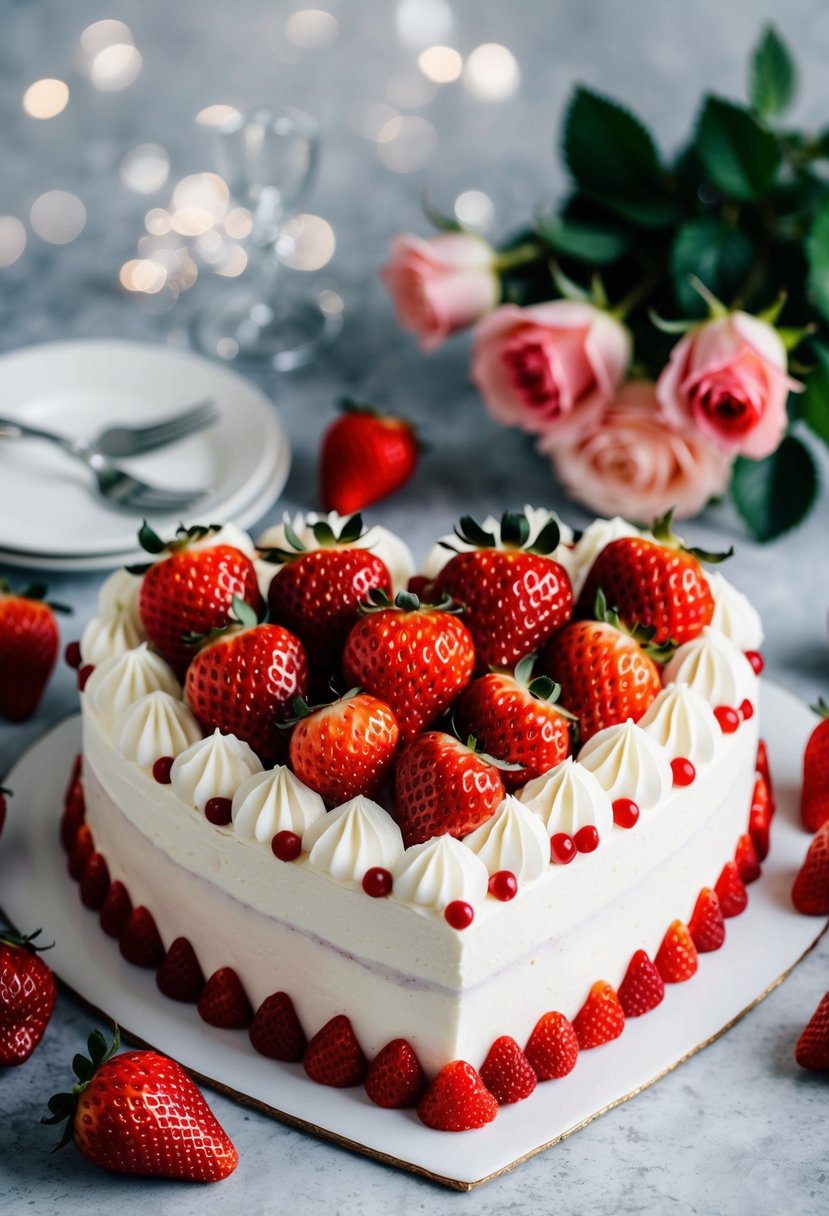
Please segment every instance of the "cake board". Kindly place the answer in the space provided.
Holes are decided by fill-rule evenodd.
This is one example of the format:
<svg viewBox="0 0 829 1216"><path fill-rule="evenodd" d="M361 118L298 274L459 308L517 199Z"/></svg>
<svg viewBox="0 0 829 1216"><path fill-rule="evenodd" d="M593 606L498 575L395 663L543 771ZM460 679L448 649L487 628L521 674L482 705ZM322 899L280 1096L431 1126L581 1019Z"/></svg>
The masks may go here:
<svg viewBox="0 0 829 1216"><path fill-rule="evenodd" d="M761 721L775 724L768 743L778 811L772 823L772 847L760 880L750 886L747 912L728 921L724 948L700 957L699 971L687 984L667 985L664 1003L642 1018L628 1020L620 1039L580 1055L576 1069L566 1078L541 1084L527 1101L501 1109L495 1122L480 1130L458 1134L436 1132L421 1125L414 1111L386 1111L373 1105L361 1088L339 1090L310 1083L300 1066L266 1060L252 1051L245 1031L221 1031L202 1023L194 1007L170 1002L157 991L154 975L122 960L116 943L101 932L96 915L81 904L58 840L58 824L67 777L80 743L80 715L66 719L32 746L2 782L14 791L0 852L0 904L9 920L24 931L42 927L42 940L56 942L48 961L63 983L132 1038L174 1057L202 1081L270 1116L364 1154L462 1191L498 1176L642 1091L731 1027L778 984L815 943L826 925L822 919L797 915L788 895L810 839L799 824L798 804L803 748L815 721L806 707L787 690L765 680L761 687Z"/></svg>

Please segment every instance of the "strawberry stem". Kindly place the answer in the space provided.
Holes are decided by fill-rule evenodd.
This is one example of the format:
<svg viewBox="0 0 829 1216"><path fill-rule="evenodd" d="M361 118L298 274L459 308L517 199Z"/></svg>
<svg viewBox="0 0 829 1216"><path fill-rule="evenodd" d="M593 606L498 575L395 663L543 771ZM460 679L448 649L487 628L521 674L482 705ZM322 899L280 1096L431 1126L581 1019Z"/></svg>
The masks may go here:
<svg viewBox="0 0 829 1216"><path fill-rule="evenodd" d="M78 1053L73 1058L73 1067L77 1080L72 1085L71 1091L58 1093L52 1096L47 1103L51 1117L44 1117L39 1121L45 1125L56 1125L66 1121L61 1138L53 1147L52 1153L63 1147L72 1139L74 1130L74 1117L78 1097L87 1087L98 1068L116 1054L120 1045L120 1031L115 1023L112 1044L108 1045L104 1034L97 1029L91 1033L87 1041L88 1057Z"/></svg>

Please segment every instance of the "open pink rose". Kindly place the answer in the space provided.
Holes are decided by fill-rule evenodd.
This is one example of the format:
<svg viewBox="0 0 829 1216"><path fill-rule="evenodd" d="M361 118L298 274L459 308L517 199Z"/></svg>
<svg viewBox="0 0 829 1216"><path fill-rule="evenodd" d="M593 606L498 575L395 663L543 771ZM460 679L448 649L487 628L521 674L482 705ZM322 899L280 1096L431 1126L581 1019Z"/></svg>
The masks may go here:
<svg viewBox="0 0 829 1216"><path fill-rule="evenodd" d="M421 348L428 351L437 348L450 333L473 323L496 305L500 295L500 279L494 267L494 250L483 239L464 233L445 233L425 240L405 233L392 242L392 258L380 269L380 275L393 298L400 325L418 335Z"/></svg>
<svg viewBox="0 0 829 1216"><path fill-rule="evenodd" d="M698 513L710 498L722 494L730 477L731 457L707 444L697 433L672 431L660 416L653 383L635 379L623 385L589 434L561 439L555 431L539 442L539 449L550 453L557 477L570 496L601 515L619 515L646 523L674 507L678 518Z"/></svg>
<svg viewBox="0 0 829 1216"><path fill-rule="evenodd" d="M483 320L476 329L471 375L491 415L500 422L537 434L567 429L573 432L589 429L627 370L630 358L630 336L626 328L611 315L586 303L559 300L522 308L510 305L501 306Z"/></svg>
<svg viewBox="0 0 829 1216"><path fill-rule="evenodd" d="M656 392L665 422L677 429L696 428L700 434L724 452L760 459L776 450L787 424L786 403L788 392L803 387L786 375L787 356L781 337L770 324L741 311L703 323L685 336L672 350L670 360L657 381Z"/></svg>

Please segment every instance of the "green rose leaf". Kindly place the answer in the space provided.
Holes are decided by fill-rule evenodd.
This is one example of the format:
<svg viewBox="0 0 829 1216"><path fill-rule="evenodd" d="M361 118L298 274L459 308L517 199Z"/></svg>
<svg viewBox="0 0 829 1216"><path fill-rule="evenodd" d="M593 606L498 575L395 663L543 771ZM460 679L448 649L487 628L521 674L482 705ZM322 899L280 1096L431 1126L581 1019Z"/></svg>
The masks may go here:
<svg viewBox="0 0 829 1216"><path fill-rule="evenodd" d="M695 146L706 171L712 182L726 195L740 201L754 201L766 193L773 184L781 159L777 136L758 123L757 119L745 108L709 95L705 102L696 129Z"/></svg>
<svg viewBox="0 0 829 1216"><path fill-rule="evenodd" d="M539 235L558 253L598 265L611 263L623 255L630 247L630 239L628 235L609 226L555 217L544 217L537 222L536 227Z"/></svg>
<svg viewBox="0 0 829 1216"><path fill-rule="evenodd" d="M787 48L773 27L767 26L752 56L749 79L749 95L752 108L763 119L773 119L784 113L794 99L797 86L797 78L795 66Z"/></svg>
<svg viewBox="0 0 829 1216"><path fill-rule="evenodd" d="M693 317L706 315L706 304L689 282L689 276L694 275L719 299L727 303L733 299L751 268L755 253L752 243L741 229L712 217L689 220L678 229L670 253L670 265L675 294L682 314Z"/></svg>
<svg viewBox="0 0 829 1216"><path fill-rule="evenodd" d="M816 361L815 368L806 380L806 391L799 400L800 414L803 420L822 441L829 446L829 348L823 343L815 341L810 346Z"/></svg>
<svg viewBox="0 0 829 1216"><path fill-rule="evenodd" d="M740 515L755 538L762 542L770 541L793 528L803 520L813 504L818 488L816 468L811 454L801 441L788 434L773 454L756 462L739 456L735 463L730 488L732 498Z"/></svg>
<svg viewBox="0 0 829 1216"><path fill-rule="evenodd" d="M809 270L809 289L815 304L824 318L829 320L829 198L825 198L820 205L805 243L805 247Z"/></svg>

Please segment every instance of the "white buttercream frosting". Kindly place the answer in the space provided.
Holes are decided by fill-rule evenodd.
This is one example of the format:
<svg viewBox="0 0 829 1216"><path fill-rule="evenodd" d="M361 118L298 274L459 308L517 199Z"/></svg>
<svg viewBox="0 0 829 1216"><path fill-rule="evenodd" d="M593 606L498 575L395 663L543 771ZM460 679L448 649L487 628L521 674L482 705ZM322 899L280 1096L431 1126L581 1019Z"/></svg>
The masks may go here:
<svg viewBox="0 0 829 1216"><path fill-rule="evenodd" d="M142 697L153 691L163 691L178 699L182 697L182 689L172 670L166 662L150 650L146 643L141 643L134 648L113 656L95 667L86 684L85 695L95 712L103 718L116 718Z"/></svg>
<svg viewBox="0 0 829 1216"><path fill-rule="evenodd" d="M578 596L597 557L606 546L617 539L642 535L635 526L619 516L608 519L596 519L585 529L574 547L568 567L570 572L574 596Z"/></svg>
<svg viewBox="0 0 829 1216"><path fill-rule="evenodd" d="M745 699L756 701L757 679L751 666L740 648L716 628L706 626L698 637L680 647L663 669L663 683L686 683L707 700L712 707L727 706L737 709Z"/></svg>
<svg viewBox="0 0 829 1216"><path fill-rule="evenodd" d="M579 752L578 763L593 773L606 791L612 802L620 798L632 799L642 811L652 809L670 793L673 781L669 757L663 748L630 718L624 723L611 725L594 734Z"/></svg>
<svg viewBox="0 0 829 1216"><path fill-rule="evenodd" d="M491 875L501 871L511 871L520 883L531 882L545 874L549 866L550 856L549 838L541 819L512 795L507 795L490 818L464 839L463 843L479 857Z"/></svg>
<svg viewBox="0 0 829 1216"><path fill-rule="evenodd" d="M637 725L666 750L669 759L684 757L698 767L712 761L722 734L710 703L688 684L670 684L662 690L639 721Z"/></svg>
<svg viewBox="0 0 829 1216"><path fill-rule="evenodd" d="M127 610L116 610L110 614L102 615L89 621L82 634L80 644L82 663L97 666L138 646L146 635Z"/></svg>
<svg viewBox="0 0 829 1216"><path fill-rule="evenodd" d="M594 774L574 761L572 755L568 757L546 773L532 780L519 791L518 799L540 818L548 837L561 833L573 836L583 826L595 826L601 840L608 836L613 826L613 817L611 799Z"/></svg>
<svg viewBox="0 0 829 1216"><path fill-rule="evenodd" d="M262 763L247 743L230 734L223 734L217 727L213 734L192 744L174 760L170 773L172 787L179 799L189 805L201 810L210 798L221 797L231 799L239 786L251 775L262 770Z"/></svg>
<svg viewBox="0 0 829 1216"><path fill-rule="evenodd" d="M241 784L233 796L232 809L232 820L237 836L268 844L279 831L291 831L301 836L312 824L327 812L321 797L302 782L286 766L278 765L272 769L254 773Z"/></svg>
<svg viewBox="0 0 829 1216"><path fill-rule="evenodd" d="M442 910L452 901L463 900L474 906L484 900L487 894L489 877L485 864L465 844L451 836L444 834L407 849L393 871L394 879L393 891L396 898L401 901Z"/></svg>
<svg viewBox="0 0 829 1216"><path fill-rule="evenodd" d="M363 795L358 795L315 821L304 834L302 844L312 868L322 871L337 880L360 882L368 868L381 867L391 871L403 853L402 835L397 824L383 808Z"/></svg>
<svg viewBox="0 0 829 1216"><path fill-rule="evenodd" d="M545 508L537 508L526 504L522 509L528 521L530 528L527 544L531 544L550 521L555 519L560 531L560 541L558 546L549 556L563 565L569 570L570 546L573 539L573 530L559 518L556 513ZM439 538L427 555L422 568L423 575L428 578L435 578L440 571L457 552L469 552L476 547L463 541L453 532ZM500 549L504 548L500 540L500 520L490 515L483 519L482 528L496 537L496 547ZM447 548L442 542L451 545L451 549Z"/></svg>
<svg viewBox="0 0 829 1216"><path fill-rule="evenodd" d="M106 578L100 588L98 602L99 614L103 617L110 617L120 614L126 615L143 637L143 629L139 609L139 600L143 579L141 575L130 573L125 567L115 571Z"/></svg>
<svg viewBox="0 0 829 1216"><path fill-rule="evenodd" d="M375 525L368 528L362 537L354 542L354 547L366 548L382 560L389 572L394 592L405 589L410 578L415 572L414 558L408 546L397 534L379 525ZM281 522L268 528L258 539L260 549L281 548L292 550L286 535L286 525L290 525L300 541L311 550L317 545L313 531L313 524L323 521L328 523L336 534L340 532L347 518L333 511L327 514L309 513L298 513L292 517L286 511ZM266 589L279 566L269 562L256 562L257 570L260 576L260 586L264 585Z"/></svg>
<svg viewBox="0 0 829 1216"><path fill-rule="evenodd" d="M116 730L116 748L120 755L144 768L151 767L159 757L175 757L202 737L202 731L194 716L182 701L168 692L156 690L138 699L120 718Z"/></svg>
<svg viewBox="0 0 829 1216"><path fill-rule="evenodd" d="M761 619L757 611L742 592L738 591L720 572L706 570L705 575L713 597L715 606L710 626L724 634L742 651L756 651L760 649L764 638Z"/></svg>

